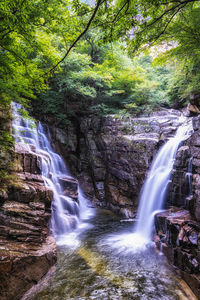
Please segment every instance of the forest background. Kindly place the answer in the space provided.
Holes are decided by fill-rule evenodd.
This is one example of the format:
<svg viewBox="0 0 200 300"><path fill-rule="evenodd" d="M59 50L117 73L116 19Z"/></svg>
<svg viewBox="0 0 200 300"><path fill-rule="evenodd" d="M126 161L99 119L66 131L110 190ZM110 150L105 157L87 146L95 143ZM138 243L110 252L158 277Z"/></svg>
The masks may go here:
<svg viewBox="0 0 200 300"><path fill-rule="evenodd" d="M199 93L200 67L200 2L193 0L161 0L126 0L108 1L104 0L90 1L68 0L39 0L35 1L25 0L0 1L0 87L1 123L0 129L1 159L13 147L12 135L5 125L10 117L9 110L11 101L18 102L44 120L52 122L57 126L64 128L74 119L83 114L111 114L117 117L123 117L129 115L147 114L161 107L181 108L187 105L190 93ZM9 167L7 166L0 171L1 187L5 184Z"/></svg>

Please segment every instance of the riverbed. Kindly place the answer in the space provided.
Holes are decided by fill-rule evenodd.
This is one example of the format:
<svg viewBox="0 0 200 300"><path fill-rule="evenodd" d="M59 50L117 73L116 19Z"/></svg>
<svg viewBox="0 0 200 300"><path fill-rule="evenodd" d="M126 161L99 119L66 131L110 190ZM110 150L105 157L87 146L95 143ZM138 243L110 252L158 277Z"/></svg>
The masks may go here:
<svg viewBox="0 0 200 300"><path fill-rule="evenodd" d="M106 300L147 299L160 300L191 299L183 288L178 277L173 270L167 263L166 258L162 254L158 252L153 243L144 249L136 251L126 248L126 245L112 244L113 237L127 236L132 233L134 221L126 221L107 211L100 210L86 223L82 223L83 227L67 236L65 243L58 245L58 260L56 268L53 270L51 276L48 276L30 292L22 299L41 300L62 300L73 299L80 300L91 299Z"/></svg>

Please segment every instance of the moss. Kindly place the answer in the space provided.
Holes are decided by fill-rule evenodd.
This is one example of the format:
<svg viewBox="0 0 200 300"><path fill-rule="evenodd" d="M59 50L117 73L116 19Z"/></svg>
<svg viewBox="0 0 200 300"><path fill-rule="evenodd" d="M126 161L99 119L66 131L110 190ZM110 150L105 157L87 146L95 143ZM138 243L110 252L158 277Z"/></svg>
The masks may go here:
<svg viewBox="0 0 200 300"><path fill-rule="evenodd" d="M0 146L1 144L0 151L0 191L3 191L7 189L8 185L10 185L14 180L12 173L13 168L14 146L14 141L12 135L11 123L12 119L11 111L11 107L10 103L4 102L0 104Z"/></svg>

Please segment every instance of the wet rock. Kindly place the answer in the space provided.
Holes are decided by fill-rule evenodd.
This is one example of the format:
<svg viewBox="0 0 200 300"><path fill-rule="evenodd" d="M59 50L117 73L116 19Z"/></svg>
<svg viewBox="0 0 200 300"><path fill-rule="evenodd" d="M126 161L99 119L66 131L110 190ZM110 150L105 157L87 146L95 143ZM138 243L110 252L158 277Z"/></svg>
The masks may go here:
<svg viewBox="0 0 200 300"><path fill-rule="evenodd" d="M16 143L15 148L15 168L16 172L25 172L33 174L41 174L41 156L29 151L29 150L28 146L21 143Z"/></svg>
<svg viewBox="0 0 200 300"><path fill-rule="evenodd" d="M46 274L48 270L56 261L56 247L54 239L49 236L49 223L51 212L50 208L53 200L53 191L46 186L41 175L41 157L34 153L30 152L28 146L20 144L16 144L15 161L15 173L12 175L17 179L8 186L7 192L2 193L0 197L1 202L0 209L0 271L1 275L0 290L1 300L21 299L21 297L29 288L40 280L42 276Z"/></svg>
<svg viewBox="0 0 200 300"><path fill-rule="evenodd" d="M138 196L145 177L154 156L163 141L171 137L179 124L179 118L180 112L173 110L165 110L154 113L150 116L137 118L117 118L113 116L102 118L95 116L93 117L89 116L81 118L79 124L75 126L71 133L67 128L65 133L66 137L59 138L58 149L64 140L75 140L74 135L75 133L78 139L74 143L75 148L65 145L64 156L68 155L67 160L72 164L77 166L75 171L79 173L79 177L85 179L81 180L85 193L89 198L94 200L96 204L102 207L102 205L114 210L123 215L127 215L127 211L131 214L135 214L135 210L138 204ZM51 132L57 132L54 128ZM61 135L56 134L55 138ZM77 157L75 162L74 156ZM101 183L101 188L98 184Z"/></svg>
<svg viewBox="0 0 200 300"><path fill-rule="evenodd" d="M24 293L35 284L46 274L49 269L56 261L56 245L54 239L49 236L45 241L38 246L32 245L26 242L20 243L16 241L11 241L9 242L1 238L0 239L0 271L1 275L0 288L1 299L6 300L21 299Z"/></svg>
<svg viewBox="0 0 200 300"><path fill-rule="evenodd" d="M200 232L200 226L198 222L192 217L188 211L177 207L173 207L168 210L162 213L158 213L155 217L156 237L155 239L157 247L165 254L171 264L175 265L180 271L183 277L196 295L199 296L200 278L200 258L199 260L200 246L199 240Z"/></svg>
<svg viewBox="0 0 200 300"><path fill-rule="evenodd" d="M200 117L194 117L193 120L194 131L190 137L185 141L178 151L175 161L174 166L172 173L170 189L167 200L168 205L174 205L183 207L189 210L192 215L196 218L196 220L200 221L200 191L199 193L200 185L200 126ZM190 174L188 172L188 166L192 158Z"/></svg>
<svg viewBox="0 0 200 300"><path fill-rule="evenodd" d="M193 128L195 131L199 129L200 127L200 116L193 117L193 121L192 119L193 124Z"/></svg>
<svg viewBox="0 0 200 300"><path fill-rule="evenodd" d="M193 116L199 114L200 112L200 111L196 105L189 103L187 107L187 111L189 112L189 116Z"/></svg>
<svg viewBox="0 0 200 300"><path fill-rule="evenodd" d="M59 183L60 183L63 190L63 195L67 196L74 199L78 201L78 181L75 179L71 177L60 177L59 179Z"/></svg>
<svg viewBox="0 0 200 300"><path fill-rule="evenodd" d="M188 238L192 245L193 245L197 246L198 244L198 233L193 231L193 232L190 233Z"/></svg>

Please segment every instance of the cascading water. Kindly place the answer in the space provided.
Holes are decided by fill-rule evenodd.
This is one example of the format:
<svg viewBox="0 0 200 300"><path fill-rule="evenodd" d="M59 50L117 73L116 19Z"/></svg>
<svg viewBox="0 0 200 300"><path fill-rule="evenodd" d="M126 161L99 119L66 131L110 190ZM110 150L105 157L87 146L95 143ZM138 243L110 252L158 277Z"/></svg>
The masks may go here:
<svg viewBox="0 0 200 300"><path fill-rule="evenodd" d="M165 143L156 156L153 162L148 176L143 186L140 198L138 212L138 221L136 225L134 230L137 235L142 237L143 240L150 241L153 228L153 224L154 218L155 213L160 210L163 206L167 189L177 150L179 146L182 141L188 138L191 133L192 129L192 123L190 122L185 123L178 128L177 132L174 137L170 139Z"/></svg>
<svg viewBox="0 0 200 300"><path fill-rule="evenodd" d="M61 156L54 152L46 135L43 127L41 123L38 124L38 129L33 121L23 119L18 111L22 107L18 104L12 103L14 119L13 123L14 135L16 142L25 144L29 152L37 153L37 155L41 157L42 167L42 175L46 186L47 186L53 190L53 194L54 200L52 204L51 226L53 234L60 243L61 240L66 241L65 234L70 232L76 228L84 226L81 220L85 220L94 214L94 210L88 207L87 200L79 186L78 193L78 197L80 204L73 199L65 195L61 182L67 178L72 178Z"/></svg>
<svg viewBox="0 0 200 300"><path fill-rule="evenodd" d="M189 191L188 196L192 196L192 164L193 158L192 156L189 160L187 173L186 174L186 181L188 185L188 189Z"/></svg>
<svg viewBox="0 0 200 300"><path fill-rule="evenodd" d="M139 202L139 206L137 216L138 220L135 226L132 234L123 234L120 236L113 236L109 237L109 242L115 247L124 251L133 249L134 250L145 248L145 244L146 245L151 242L151 237L153 229L154 223L154 217L157 212L162 209L165 198L168 185L170 181L170 177L176 153L181 142L189 137L192 131L192 124L191 120L186 120L178 129L176 135L168 140L161 148L155 158L152 164L151 168L143 186Z"/></svg>

